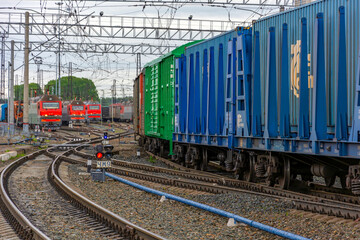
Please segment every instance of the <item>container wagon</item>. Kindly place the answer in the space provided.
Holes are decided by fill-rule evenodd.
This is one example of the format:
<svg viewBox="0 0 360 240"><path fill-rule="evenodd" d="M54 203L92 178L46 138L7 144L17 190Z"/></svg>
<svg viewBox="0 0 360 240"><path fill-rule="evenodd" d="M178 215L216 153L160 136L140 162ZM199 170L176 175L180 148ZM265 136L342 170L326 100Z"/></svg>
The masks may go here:
<svg viewBox="0 0 360 240"><path fill-rule="evenodd" d="M133 108L132 104L126 103L117 103L109 106L109 117L108 115L109 120L113 120L118 122L123 121L128 122L132 121L133 109Z"/></svg>
<svg viewBox="0 0 360 240"><path fill-rule="evenodd" d="M133 116L133 126L135 133L135 134L139 135L139 120L140 118L138 113L139 111L139 94L140 96L139 87L139 81L140 75L135 78L133 88L133 98L134 102L133 107L134 107Z"/></svg>
<svg viewBox="0 0 360 240"><path fill-rule="evenodd" d="M64 125L69 125L70 121L75 125L81 125L85 124L86 111L84 102L80 100L74 100L70 102L64 102L63 108L62 111L62 121Z"/></svg>
<svg viewBox="0 0 360 240"><path fill-rule="evenodd" d="M108 107L102 107L101 109L103 122L104 121L111 119L110 114L110 108Z"/></svg>
<svg viewBox="0 0 360 240"><path fill-rule="evenodd" d="M142 147L144 138L143 139L144 133L144 96L143 91L144 87L144 75L142 71L139 76L135 79L134 84L134 108L133 117L135 133L140 136L139 143Z"/></svg>
<svg viewBox="0 0 360 240"><path fill-rule="evenodd" d="M332 186L336 178L339 178L343 188L348 188L355 194L360 195L360 167L359 163L360 149L360 80L359 29L360 21L359 14L360 4L359 0L328 0L319 1L288 11L264 18L254 23L251 29L241 28L186 48L184 56L176 59L175 70L175 86L174 107L168 110L174 109L173 159L192 167L206 169L208 162L214 160L235 173L237 177L249 181L263 180L272 186L276 185L287 189L298 175L305 181L312 181L314 176L322 177L327 186ZM162 94L157 87L156 74L160 66L150 69L145 68L145 137L151 137L152 142L163 142L157 115L151 111L158 110L156 102L161 103ZM161 151L156 148L149 148L156 153Z"/></svg>
<svg viewBox="0 0 360 240"><path fill-rule="evenodd" d="M171 52L145 65L143 70L144 76L143 90L144 98L143 102L144 104L144 144L146 149L150 151L159 151L163 155L172 154L173 145L172 142L172 136L174 128L174 98L175 64L175 59L180 57L184 52L185 47L196 43L197 42L192 42L177 48Z"/></svg>
<svg viewBox="0 0 360 240"><path fill-rule="evenodd" d="M119 121L128 122L132 122L133 120L133 104L122 105L122 110L120 112L120 117Z"/></svg>
<svg viewBox="0 0 360 240"><path fill-rule="evenodd" d="M32 99L29 107L29 124L32 129L37 125L41 128L54 130L59 129L61 125L62 113L62 102L57 96L53 95L42 95L44 96Z"/></svg>

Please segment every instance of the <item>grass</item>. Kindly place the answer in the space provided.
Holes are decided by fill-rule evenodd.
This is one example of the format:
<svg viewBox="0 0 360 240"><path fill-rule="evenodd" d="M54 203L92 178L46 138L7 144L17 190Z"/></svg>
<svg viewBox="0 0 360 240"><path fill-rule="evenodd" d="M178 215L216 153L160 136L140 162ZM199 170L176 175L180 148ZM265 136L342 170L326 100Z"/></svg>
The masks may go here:
<svg viewBox="0 0 360 240"><path fill-rule="evenodd" d="M21 153L19 154L16 155L18 156L12 157L8 160L12 160L18 158L23 157L27 154Z"/></svg>
<svg viewBox="0 0 360 240"><path fill-rule="evenodd" d="M154 158L152 157L154 156L150 156L149 160L147 161L151 163L156 163L156 159Z"/></svg>

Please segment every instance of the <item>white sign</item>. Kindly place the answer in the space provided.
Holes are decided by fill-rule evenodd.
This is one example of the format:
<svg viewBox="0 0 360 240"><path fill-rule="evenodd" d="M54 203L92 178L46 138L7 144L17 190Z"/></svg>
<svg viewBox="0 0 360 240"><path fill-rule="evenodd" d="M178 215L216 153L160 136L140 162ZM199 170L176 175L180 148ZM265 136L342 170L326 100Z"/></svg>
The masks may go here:
<svg viewBox="0 0 360 240"><path fill-rule="evenodd" d="M103 140L102 143L104 145L108 145L109 143L109 141L107 140Z"/></svg>
<svg viewBox="0 0 360 240"><path fill-rule="evenodd" d="M111 161L97 161L97 168L111 168Z"/></svg>

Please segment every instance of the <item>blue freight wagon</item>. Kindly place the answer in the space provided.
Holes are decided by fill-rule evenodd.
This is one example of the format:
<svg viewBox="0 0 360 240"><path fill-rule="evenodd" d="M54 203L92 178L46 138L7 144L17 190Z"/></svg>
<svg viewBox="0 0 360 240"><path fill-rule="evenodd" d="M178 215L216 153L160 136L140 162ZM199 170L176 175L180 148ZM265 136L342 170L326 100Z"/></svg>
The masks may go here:
<svg viewBox="0 0 360 240"><path fill-rule="evenodd" d="M337 176L341 181L342 187L351 189L355 194L360 194L360 167L359 163L360 149L360 81L359 52L360 0L328 0L320 1L262 19L254 23L251 29L239 28L235 30L186 48L185 54L176 60L175 83L175 127L173 136L174 146L173 159L190 167L205 169L210 160L219 161L227 170L232 171L240 178L249 181L263 180L272 186L276 184L286 189L299 174L302 180L311 181L314 176L322 177L327 186L332 186Z"/></svg>
<svg viewBox="0 0 360 240"><path fill-rule="evenodd" d="M3 122L9 120L7 119L8 111L7 113L8 109L8 105L6 102L5 104L1 104L0 107L0 121L2 121Z"/></svg>

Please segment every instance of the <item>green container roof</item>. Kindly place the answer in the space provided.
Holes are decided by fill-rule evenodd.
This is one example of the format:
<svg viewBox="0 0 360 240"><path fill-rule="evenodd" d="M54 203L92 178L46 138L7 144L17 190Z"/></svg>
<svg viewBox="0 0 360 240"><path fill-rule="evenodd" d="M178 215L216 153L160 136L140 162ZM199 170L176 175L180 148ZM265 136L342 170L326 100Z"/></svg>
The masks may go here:
<svg viewBox="0 0 360 240"><path fill-rule="evenodd" d="M178 47L170 52L166 54L165 54L160 57L145 64L144 68L154 65L160 62L164 59L168 57L173 55L175 57L180 57L184 52L186 47L196 44L204 40L197 40L189 43L187 43L185 44L179 47Z"/></svg>

